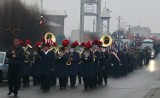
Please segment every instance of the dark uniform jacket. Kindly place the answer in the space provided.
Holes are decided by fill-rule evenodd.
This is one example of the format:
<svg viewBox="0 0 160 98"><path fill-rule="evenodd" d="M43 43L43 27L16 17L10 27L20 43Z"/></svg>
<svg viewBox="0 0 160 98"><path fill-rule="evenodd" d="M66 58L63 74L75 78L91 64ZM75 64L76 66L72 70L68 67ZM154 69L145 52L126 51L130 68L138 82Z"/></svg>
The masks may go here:
<svg viewBox="0 0 160 98"><path fill-rule="evenodd" d="M40 75L50 75L51 74L51 70L53 65L55 61L55 58L53 52L49 51L48 52L46 55L44 51L38 51L38 52L40 56L40 61L39 66L40 64Z"/></svg>
<svg viewBox="0 0 160 98"><path fill-rule="evenodd" d="M69 54L67 53L65 53L62 57L58 58L57 57L56 66L56 73L57 77L62 78L67 77L69 75L68 70L68 66L66 65L66 61L67 62L69 58Z"/></svg>
<svg viewBox="0 0 160 98"><path fill-rule="evenodd" d="M82 72L81 73L82 77L93 77L94 75L94 70L92 62L93 64L93 55L91 51L89 55L87 58L85 57L83 53L81 58L82 64Z"/></svg>
<svg viewBox="0 0 160 98"><path fill-rule="evenodd" d="M69 56L73 59L71 63L72 64L68 66L69 74L70 75L77 75L78 73L78 66L79 68L78 64L80 61L80 57L78 52L72 52L74 53L70 53Z"/></svg>
<svg viewBox="0 0 160 98"><path fill-rule="evenodd" d="M21 67L23 63L24 59L24 52L23 48L19 46L16 48L15 49L12 45L8 50L6 54L6 57L9 58L9 63L8 72L8 76L13 75L20 75L21 73ZM16 58L13 58L12 55L12 50L16 50L15 51Z"/></svg>

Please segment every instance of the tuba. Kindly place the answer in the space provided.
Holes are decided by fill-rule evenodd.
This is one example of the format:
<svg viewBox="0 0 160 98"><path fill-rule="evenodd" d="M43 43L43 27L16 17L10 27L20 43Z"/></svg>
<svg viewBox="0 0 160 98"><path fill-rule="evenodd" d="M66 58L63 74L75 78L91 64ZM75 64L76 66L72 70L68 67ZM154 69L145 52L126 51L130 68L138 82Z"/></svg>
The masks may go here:
<svg viewBox="0 0 160 98"><path fill-rule="evenodd" d="M44 36L44 38L47 42L47 40L51 40L52 42L56 42L56 38L55 35L50 32L47 32ZM50 51L54 50L52 49L57 50L57 48L51 47L50 47L49 51Z"/></svg>
<svg viewBox="0 0 160 98"><path fill-rule="evenodd" d="M102 41L102 46L105 47L107 47L111 45L113 40L112 39L111 37L107 35L108 36L102 36L100 39L101 43Z"/></svg>
<svg viewBox="0 0 160 98"><path fill-rule="evenodd" d="M30 55L30 51L29 53L28 48L32 48L32 46L28 44L26 45L28 46L24 47L24 54L25 58L24 62L27 63L31 62L30 61L30 57L29 59Z"/></svg>
<svg viewBox="0 0 160 98"><path fill-rule="evenodd" d="M54 36L51 32L47 32L44 36L45 41L46 40L50 39L54 42L56 42L56 39L55 34Z"/></svg>

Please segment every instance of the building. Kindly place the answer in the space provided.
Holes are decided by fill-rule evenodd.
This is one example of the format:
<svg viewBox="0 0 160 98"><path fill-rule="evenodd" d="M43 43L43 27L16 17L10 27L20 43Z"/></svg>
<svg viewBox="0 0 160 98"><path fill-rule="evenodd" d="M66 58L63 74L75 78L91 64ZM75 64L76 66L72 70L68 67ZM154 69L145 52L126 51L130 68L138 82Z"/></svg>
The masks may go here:
<svg viewBox="0 0 160 98"><path fill-rule="evenodd" d="M67 16L66 12L64 11L66 10L43 10L44 16L44 21L45 19L50 28L50 31L48 32L51 32L57 36L62 35L64 35L64 25L65 19Z"/></svg>
<svg viewBox="0 0 160 98"><path fill-rule="evenodd" d="M92 41L96 39L99 39L98 34L96 33L91 32L87 30L86 30L84 34L84 41L82 42ZM70 37L71 41L80 41L80 30L72 30L71 35L71 39Z"/></svg>
<svg viewBox="0 0 160 98"><path fill-rule="evenodd" d="M151 29L148 27L134 26L136 27L133 27L129 30L135 35L147 36L151 35Z"/></svg>
<svg viewBox="0 0 160 98"><path fill-rule="evenodd" d="M72 30L71 32L71 36L70 40L73 42L74 41L80 41L80 30Z"/></svg>

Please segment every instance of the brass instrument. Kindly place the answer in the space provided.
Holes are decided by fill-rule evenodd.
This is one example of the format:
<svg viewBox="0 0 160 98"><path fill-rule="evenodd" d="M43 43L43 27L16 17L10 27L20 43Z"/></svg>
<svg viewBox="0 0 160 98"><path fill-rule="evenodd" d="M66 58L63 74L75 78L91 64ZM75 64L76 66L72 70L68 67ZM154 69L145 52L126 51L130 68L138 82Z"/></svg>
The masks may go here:
<svg viewBox="0 0 160 98"><path fill-rule="evenodd" d="M82 51L81 50L79 54L80 58L81 58L84 51L84 49Z"/></svg>
<svg viewBox="0 0 160 98"><path fill-rule="evenodd" d="M87 60L90 54L89 52L84 52L85 60Z"/></svg>
<svg viewBox="0 0 160 98"><path fill-rule="evenodd" d="M95 62L97 57L95 54L95 51L93 51L93 62Z"/></svg>
<svg viewBox="0 0 160 98"><path fill-rule="evenodd" d="M107 47L111 45L113 40L112 39L111 37L107 35L108 36L102 36L100 39L101 43L102 41L102 46L105 47Z"/></svg>
<svg viewBox="0 0 160 98"><path fill-rule="evenodd" d="M47 32L44 36L45 41L46 40L50 39L52 42L56 42L56 38L55 35L50 32ZM52 51L53 49L56 50L58 50L53 48L55 47L50 47L49 51Z"/></svg>
<svg viewBox="0 0 160 98"><path fill-rule="evenodd" d="M72 64L71 61L73 54L71 51L68 61L67 60L66 65L70 66Z"/></svg>
<svg viewBox="0 0 160 98"><path fill-rule="evenodd" d="M45 40L50 39L54 42L56 42L56 39L55 34L54 36L51 32L47 32L44 36L44 38Z"/></svg>
<svg viewBox="0 0 160 98"><path fill-rule="evenodd" d="M24 47L24 52L25 58L24 62L27 63L29 63L30 59L29 61L30 52L28 52L28 48L32 48L32 46L28 44L26 45L28 46Z"/></svg>

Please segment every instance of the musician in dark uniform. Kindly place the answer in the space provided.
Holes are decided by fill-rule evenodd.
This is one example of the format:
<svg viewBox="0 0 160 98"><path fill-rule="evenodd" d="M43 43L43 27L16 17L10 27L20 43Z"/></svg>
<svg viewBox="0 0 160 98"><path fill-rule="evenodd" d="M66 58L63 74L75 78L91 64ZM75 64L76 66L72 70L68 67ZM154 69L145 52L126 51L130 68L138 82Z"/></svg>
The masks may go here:
<svg viewBox="0 0 160 98"><path fill-rule="evenodd" d="M78 64L78 81L80 85L82 81L81 71L82 73L82 63L80 61ZM85 44L83 41L80 45L80 50L79 55L81 55L84 50ZM80 58L81 58L81 57L80 56Z"/></svg>
<svg viewBox="0 0 160 98"><path fill-rule="evenodd" d="M93 47L92 45L93 52L92 50L93 54L94 62L91 64L93 64L94 74L92 88L96 88L98 83L98 76L100 71L99 70L100 63L101 59L100 54L100 44L101 44L99 40L94 40L92 43Z"/></svg>
<svg viewBox="0 0 160 98"><path fill-rule="evenodd" d="M22 79L23 87L29 87L29 82L30 70L31 60L32 58L30 52L29 53L28 49L33 47L31 47L31 43L30 40L27 40L26 42L26 46L22 48L24 48L24 56L25 56L23 65L22 66Z"/></svg>
<svg viewBox="0 0 160 98"><path fill-rule="evenodd" d="M56 67L56 74L59 80L60 91L61 90L62 90L66 89L68 78L67 80L68 76L68 66L66 65L66 61L67 62L69 58L69 54L65 52L65 47L61 47L60 50L59 54L58 55Z"/></svg>
<svg viewBox="0 0 160 98"><path fill-rule="evenodd" d="M36 86L40 84L40 74L39 76L40 70L39 66L40 62L40 57L38 53L36 52L34 52L33 55L33 60L31 68L31 75L33 78L33 86ZM38 47L37 45L36 47Z"/></svg>
<svg viewBox="0 0 160 98"><path fill-rule="evenodd" d="M76 77L78 73L78 63L80 62L80 58L79 53L75 51L75 49L79 44L77 41L75 43L74 41L71 45L71 47L69 55L70 59L69 57L68 63L69 61L70 63L68 66L69 73L70 83L71 83L70 87L75 87L76 81Z"/></svg>
<svg viewBox="0 0 160 98"><path fill-rule="evenodd" d="M11 95L11 93L14 93L14 96L17 97L18 91L20 87L21 71L21 67L24 60L24 51L22 47L20 45L20 40L17 38L15 38L14 41L13 47L12 45L8 50L6 54L6 57L9 58L9 62L8 73L8 79L9 91L8 95Z"/></svg>
<svg viewBox="0 0 160 98"><path fill-rule="evenodd" d="M111 75L114 77L119 77L119 73L120 69L119 71L120 67L120 60L117 55L114 51L115 50L110 50L109 53L109 65L110 63L109 68L111 71Z"/></svg>
<svg viewBox="0 0 160 98"><path fill-rule="evenodd" d="M62 43L63 47L60 47L59 52L57 55L57 59L56 70L56 74L59 80L60 91L61 90L65 90L67 85L68 77L68 66L66 64L69 59L69 55L68 48L67 49L69 42L68 40L63 40Z"/></svg>
<svg viewBox="0 0 160 98"><path fill-rule="evenodd" d="M100 59L99 69L98 80L98 84L100 87L103 83L103 80L106 86L108 84L107 80L108 76L108 72L109 68L108 70L109 63L108 59L109 61L109 57L108 50L105 50L107 49L102 47L101 50L100 55L101 61Z"/></svg>
<svg viewBox="0 0 160 98"><path fill-rule="evenodd" d="M120 71L120 75L125 75L126 77L128 70L127 72L128 68L128 63L127 50L128 49L124 48L117 53L119 54L117 54L121 62Z"/></svg>
<svg viewBox="0 0 160 98"><path fill-rule="evenodd" d="M40 69L41 83L41 87L44 92L48 92L50 89L50 82L51 84L50 76L52 67L55 61L55 56L54 58L53 52L49 51L50 43L43 44L43 49L42 51L39 47L38 49L38 53L40 56L40 62L39 66L40 64Z"/></svg>
<svg viewBox="0 0 160 98"><path fill-rule="evenodd" d="M86 43L85 46L84 52L81 54L82 70L80 71L82 71L81 74L83 78L84 85L84 89L85 91L88 90L92 89L92 85L94 74L93 63L92 65L93 61L93 54L90 50L90 49L92 46L90 42L90 41Z"/></svg>

